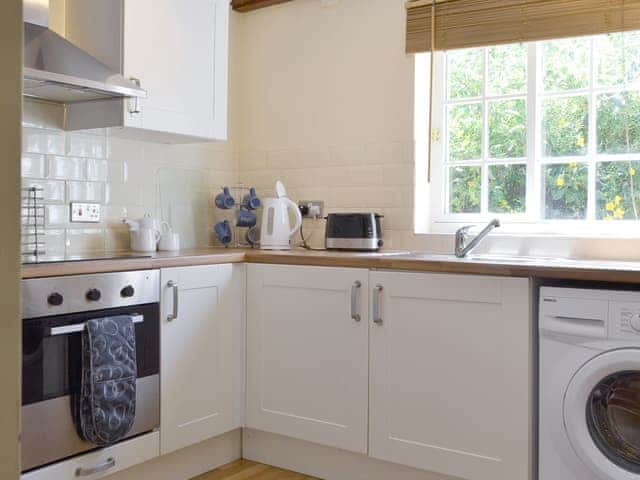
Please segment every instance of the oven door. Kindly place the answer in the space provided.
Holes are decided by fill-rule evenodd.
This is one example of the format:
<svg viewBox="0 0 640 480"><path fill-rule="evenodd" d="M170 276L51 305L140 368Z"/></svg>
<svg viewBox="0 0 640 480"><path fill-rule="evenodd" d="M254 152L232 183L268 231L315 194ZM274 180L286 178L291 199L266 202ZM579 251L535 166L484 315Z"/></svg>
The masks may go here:
<svg viewBox="0 0 640 480"><path fill-rule="evenodd" d="M71 409L72 394L79 392L81 376L81 333L85 322L90 319L116 315L137 315L135 324L137 364L136 418L128 437L147 432L159 427L159 304L149 304L138 306L23 320L22 415L22 472L94 449L96 446L81 439L74 424Z"/></svg>

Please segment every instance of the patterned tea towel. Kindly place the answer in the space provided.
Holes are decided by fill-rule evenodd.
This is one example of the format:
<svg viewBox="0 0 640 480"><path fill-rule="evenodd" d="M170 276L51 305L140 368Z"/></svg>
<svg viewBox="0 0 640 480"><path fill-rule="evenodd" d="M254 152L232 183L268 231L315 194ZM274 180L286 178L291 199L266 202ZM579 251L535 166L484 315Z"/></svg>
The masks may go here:
<svg viewBox="0 0 640 480"><path fill-rule="evenodd" d="M126 315L87 320L85 331L82 334L82 378L80 392L75 396L74 415L79 432L84 439L98 446L105 446L113 444L125 436L130 430L135 419L136 403L136 383L137 373L135 331L132 318Z"/></svg>

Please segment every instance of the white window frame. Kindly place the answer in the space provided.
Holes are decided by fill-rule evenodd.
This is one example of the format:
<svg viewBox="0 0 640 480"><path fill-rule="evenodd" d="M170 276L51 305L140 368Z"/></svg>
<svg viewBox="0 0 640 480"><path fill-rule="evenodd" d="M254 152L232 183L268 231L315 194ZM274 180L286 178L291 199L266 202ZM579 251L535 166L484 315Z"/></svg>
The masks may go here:
<svg viewBox="0 0 640 480"><path fill-rule="evenodd" d="M603 87L597 85L597 51L592 47L597 37L587 37L591 43L590 76L589 88L557 92L544 92L542 78L541 42L528 42L527 93L493 96L487 95L488 62L485 50L483 93L481 97L447 101L446 91L446 55L443 51L434 53L433 109L432 130L440 133L437 140L432 141L432 180L429 186L424 181L425 175L416 174L416 202L415 227L416 233L451 233L461 226L472 223L482 223L496 217L501 219L503 226L500 230L502 234L559 234L569 236L640 236L640 220L610 221L596 220L596 163L604 161L617 161L640 160L640 154L603 155L597 153L597 132L596 125L597 95L635 90L640 86L625 86ZM482 172L483 176L481 214L447 214L448 190L447 166L452 165L446 162L448 135L446 128L446 105L472 103L482 101L483 125ZM589 103L589 116L587 154L583 157L542 157L542 103L545 98L577 96L587 96ZM543 219L544 193L542 189L542 166L546 164L558 164L572 162L588 164L589 174L587 209L587 220L553 220ZM488 107L489 101L497 99L509 99L525 98L527 107L527 159L515 159L488 161ZM488 170L488 165L501 164L527 164L526 200L527 214L504 214L488 212ZM428 62L429 54L416 55L416 100L421 87L423 92L429 88L425 81L424 66ZM418 174L426 166L425 149L419 147L421 140L429 141L416 130L416 165ZM416 123L423 124L423 105L416 102ZM469 161L455 163L473 166L479 162Z"/></svg>

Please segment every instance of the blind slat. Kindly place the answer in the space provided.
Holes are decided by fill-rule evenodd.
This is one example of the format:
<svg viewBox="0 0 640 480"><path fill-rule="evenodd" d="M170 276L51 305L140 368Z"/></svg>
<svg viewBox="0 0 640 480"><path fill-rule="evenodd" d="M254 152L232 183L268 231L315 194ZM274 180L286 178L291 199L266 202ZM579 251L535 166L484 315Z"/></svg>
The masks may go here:
<svg viewBox="0 0 640 480"><path fill-rule="evenodd" d="M635 30L640 29L640 0L437 0L435 8L435 50L442 50L531 41ZM406 53L417 53L431 50L431 20L432 0L414 0L407 3Z"/></svg>

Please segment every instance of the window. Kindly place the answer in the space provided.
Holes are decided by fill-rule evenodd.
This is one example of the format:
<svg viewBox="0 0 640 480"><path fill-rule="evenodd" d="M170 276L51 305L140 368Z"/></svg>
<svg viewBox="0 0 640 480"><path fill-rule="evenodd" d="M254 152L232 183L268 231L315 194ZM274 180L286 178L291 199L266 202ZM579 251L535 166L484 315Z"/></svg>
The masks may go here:
<svg viewBox="0 0 640 480"><path fill-rule="evenodd" d="M437 141L433 142L433 183L431 191L431 219L436 223L479 221L496 216L507 222L530 224L579 224L603 225L604 221L640 220L640 31L616 34L435 53L433 126Z"/></svg>

